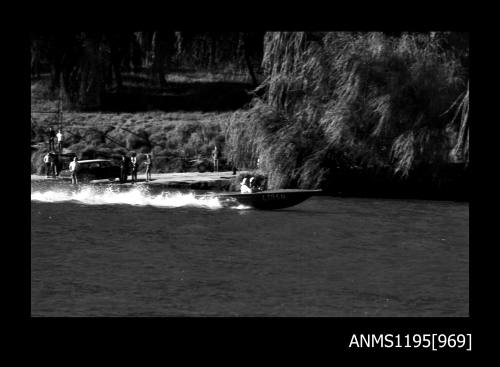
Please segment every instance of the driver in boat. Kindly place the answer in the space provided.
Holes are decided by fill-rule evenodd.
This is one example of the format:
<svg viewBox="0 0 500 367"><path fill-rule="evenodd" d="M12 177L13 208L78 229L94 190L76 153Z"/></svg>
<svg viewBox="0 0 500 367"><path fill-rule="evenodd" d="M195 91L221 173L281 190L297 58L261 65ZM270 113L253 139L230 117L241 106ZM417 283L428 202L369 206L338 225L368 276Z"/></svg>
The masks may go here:
<svg viewBox="0 0 500 367"><path fill-rule="evenodd" d="M250 187L253 193L254 192L258 192L263 191L263 187L262 182L259 186L257 183L257 181L255 177L251 177L249 183L250 181Z"/></svg>
<svg viewBox="0 0 500 367"><path fill-rule="evenodd" d="M248 185L248 178L244 178L241 183L241 193L252 193L252 191L250 187Z"/></svg>

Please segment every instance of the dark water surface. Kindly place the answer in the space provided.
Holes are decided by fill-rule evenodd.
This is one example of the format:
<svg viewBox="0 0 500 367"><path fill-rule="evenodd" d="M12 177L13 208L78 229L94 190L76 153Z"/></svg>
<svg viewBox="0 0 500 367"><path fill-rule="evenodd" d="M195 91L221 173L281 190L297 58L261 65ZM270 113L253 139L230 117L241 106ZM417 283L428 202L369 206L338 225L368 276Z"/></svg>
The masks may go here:
<svg viewBox="0 0 500 367"><path fill-rule="evenodd" d="M75 195L66 189L32 182L31 221L31 311L33 316L372 316L469 316L469 208L468 203L314 197L292 208L274 211L226 208L215 202L196 204L193 197L184 193L174 197L150 195L135 191L120 193L90 189Z"/></svg>

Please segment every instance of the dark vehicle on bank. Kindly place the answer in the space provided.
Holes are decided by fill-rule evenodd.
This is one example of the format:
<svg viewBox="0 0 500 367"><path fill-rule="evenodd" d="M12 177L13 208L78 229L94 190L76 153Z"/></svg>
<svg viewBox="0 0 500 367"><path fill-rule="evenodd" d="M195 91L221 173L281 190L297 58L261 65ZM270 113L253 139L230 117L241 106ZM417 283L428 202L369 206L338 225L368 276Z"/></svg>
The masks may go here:
<svg viewBox="0 0 500 367"><path fill-rule="evenodd" d="M79 180L83 182L87 181L108 179L113 181L120 177L120 167L109 160L103 159L94 159L92 160L84 160L78 161L77 176ZM71 173L69 169L66 169L60 172L60 177L65 178L71 179Z"/></svg>

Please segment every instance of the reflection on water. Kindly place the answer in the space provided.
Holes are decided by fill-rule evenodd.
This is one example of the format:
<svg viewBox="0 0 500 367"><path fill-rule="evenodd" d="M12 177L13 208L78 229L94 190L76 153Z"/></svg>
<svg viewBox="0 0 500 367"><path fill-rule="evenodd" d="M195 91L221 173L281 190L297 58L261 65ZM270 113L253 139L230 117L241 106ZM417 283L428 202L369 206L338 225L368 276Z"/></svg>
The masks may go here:
<svg viewBox="0 0 500 367"><path fill-rule="evenodd" d="M469 276L468 204L448 202L360 199L344 199L329 197L314 197L294 207L276 211L236 210L226 207L213 198L202 202L192 193L145 191L139 188L126 189L108 186L74 189L69 186L31 182L31 290L33 315L70 316L103 315L148 315L169 316L186 315L341 316L468 316Z"/></svg>

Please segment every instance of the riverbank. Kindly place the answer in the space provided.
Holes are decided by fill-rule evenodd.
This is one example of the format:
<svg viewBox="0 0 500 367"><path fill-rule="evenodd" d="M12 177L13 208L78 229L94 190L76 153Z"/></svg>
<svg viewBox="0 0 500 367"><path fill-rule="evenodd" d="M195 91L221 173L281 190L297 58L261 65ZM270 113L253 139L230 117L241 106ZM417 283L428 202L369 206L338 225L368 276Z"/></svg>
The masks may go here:
<svg viewBox="0 0 500 367"><path fill-rule="evenodd" d="M74 152L81 159L108 159L117 163L123 154L128 155L132 152L138 153L140 179L145 178L143 161L145 153L151 153L153 161L153 175L159 179L147 184L156 187L209 190L238 191L237 183L232 186L224 179L188 178L199 170L212 170L211 155L214 146L218 146L220 152L219 169L227 171L233 168L233 161L239 169L255 170L258 157L266 173L268 188L299 188L308 189L319 188L338 197L373 197L468 201L469 173L467 164L430 162L410 170L407 176L395 173L392 165L365 167L359 167L344 155L343 151L325 153L325 141L309 139L316 134L300 133L300 147L293 148L301 155L290 156L289 145L277 132L261 135L276 138L266 149L255 143L255 126L275 126L272 114L265 118L266 114L254 114L242 109L234 111L216 111L200 109L196 111L169 111L155 110L91 112L65 111L62 116L64 137L63 152ZM50 125L56 130L59 126L58 115L44 112L57 110L57 100L50 95L42 79L32 84L32 130L31 173L40 175L44 173L43 157L47 151L47 129ZM307 155L315 158L304 161Z"/></svg>
<svg viewBox="0 0 500 367"><path fill-rule="evenodd" d="M74 153L81 159L95 159L99 158L119 160L122 154L128 154L134 150L142 158L144 153L152 153L153 163L157 173L169 173L189 170L191 160L202 159L210 159L213 148L216 144L224 155L224 135L226 123L231 116L229 112L221 113L187 112L167 113L159 111L151 111L139 113L93 113L65 112L64 117L64 149ZM57 129L53 122L54 116L47 114L35 114L36 120L32 127L32 143L37 149L32 151L32 174L42 174L42 159L47 151L47 130L49 126ZM224 164L225 158L219 163Z"/></svg>
<svg viewBox="0 0 500 367"><path fill-rule="evenodd" d="M222 172L206 172L202 173L196 172L166 173L157 173L151 175L152 180L146 183L145 174L138 174L138 185L145 185L152 188L173 189L211 190L222 191L238 191L239 187L238 183L240 179L240 175L244 175L248 172L240 172L234 176L231 171L224 171ZM47 178L41 175L31 175L31 181L49 180L60 181L68 181L62 178ZM95 183L109 183L109 180L96 180ZM130 181L124 185L133 185Z"/></svg>
<svg viewBox="0 0 500 367"><path fill-rule="evenodd" d="M58 130L62 125L64 139L62 145L65 150L75 153L81 159L95 159L99 158L119 160L122 154L129 154L133 151L139 154L140 160L144 153L151 153L156 173L186 172L191 170L192 161L210 159L212 150L217 145L222 155L219 164L221 169L228 169L225 151L225 137L227 126L235 109L242 107L244 103L237 103L230 109L225 106L228 91L234 94L246 94L246 83L227 80L224 94L220 91L222 81L210 75L188 75L181 79L172 77L172 85L168 88L160 90L148 90L130 75L124 76L123 96L109 92L122 101L123 109L104 109L100 111L84 112L64 108L62 116L57 116L58 104L58 95L50 92L49 83L49 76L45 75L40 79L31 81L31 143L32 147L31 174L43 174L42 160L48 149L48 127ZM128 100L130 89L141 95L141 100L161 99L161 103L139 108ZM190 96L203 90L203 96ZM134 95L133 99L136 103L139 97ZM180 102L175 98L186 99ZM210 103L210 109L205 104Z"/></svg>

